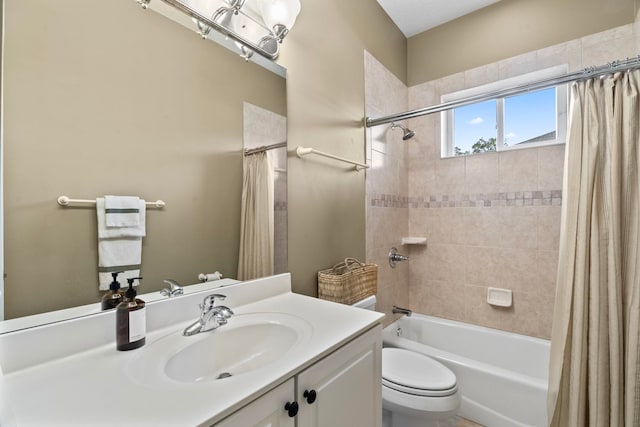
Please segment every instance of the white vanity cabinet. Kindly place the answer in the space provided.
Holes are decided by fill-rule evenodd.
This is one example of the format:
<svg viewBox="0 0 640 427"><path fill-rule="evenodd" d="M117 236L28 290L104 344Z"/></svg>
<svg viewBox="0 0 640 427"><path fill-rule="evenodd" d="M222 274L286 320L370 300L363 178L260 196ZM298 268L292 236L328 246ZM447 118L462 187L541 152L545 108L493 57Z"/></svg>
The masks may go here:
<svg viewBox="0 0 640 427"><path fill-rule="evenodd" d="M287 381L221 421L214 427L283 427L340 427L363 426L380 427L382 414L381 397L381 326L378 325L317 362ZM294 417L285 408L286 404L297 406L297 413Z"/></svg>
<svg viewBox="0 0 640 427"><path fill-rule="evenodd" d="M297 418L297 427L340 427L363 426L380 427L382 414L381 385L381 325L378 326L354 340L300 373L297 377L297 389L296 400L299 404L299 412Z"/></svg>
<svg viewBox="0 0 640 427"><path fill-rule="evenodd" d="M295 417L290 417L284 407L286 404L294 401L295 391L295 380L292 378L234 413L228 417L214 425L214 427L295 427Z"/></svg>

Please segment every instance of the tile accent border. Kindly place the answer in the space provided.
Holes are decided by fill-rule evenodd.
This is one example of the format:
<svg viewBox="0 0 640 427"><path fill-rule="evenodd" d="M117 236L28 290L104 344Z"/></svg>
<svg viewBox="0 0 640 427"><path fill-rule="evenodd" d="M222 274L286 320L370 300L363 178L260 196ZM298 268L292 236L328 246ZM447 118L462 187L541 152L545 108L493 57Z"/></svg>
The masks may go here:
<svg viewBox="0 0 640 427"><path fill-rule="evenodd" d="M433 195L418 197L411 197L389 194L376 194L371 196L370 205L376 207L411 208L479 207L514 206L561 206L562 202L562 190L546 190L544 191L532 191L510 192L465 194L441 195Z"/></svg>
<svg viewBox="0 0 640 427"><path fill-rule="evenodd" d="M370 205L377 207L408 208L410 197L389 194L372 194L371 196Z"/></svg>

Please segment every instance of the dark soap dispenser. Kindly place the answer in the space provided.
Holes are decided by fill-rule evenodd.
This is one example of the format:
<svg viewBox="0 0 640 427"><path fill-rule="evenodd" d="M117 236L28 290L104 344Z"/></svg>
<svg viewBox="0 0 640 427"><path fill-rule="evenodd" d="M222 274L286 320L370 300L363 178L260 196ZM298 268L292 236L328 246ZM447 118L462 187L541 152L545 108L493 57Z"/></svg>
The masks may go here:
<svg viewBox="0 0 640 427"><path fill-rule="evenodd" d="M135 349L144 345L146 340L146 323L145 302L140 299L136 298L137 293L133 286L134 281L142 279L140 276L139 278L131 278L127 279L129 287L125 293L124 300L116 307L116 332L117 350L123 351Z"/></svg>
<svg viewBox="0 0 640 427"><path fill-rule="evenodd" d="M119 303L123 301L125 292L120 289L120 284L117 280L117 275L122 272L113 272L112 275L113 279L109 287L109 291L102 297L101 302L101 309L104 310L115 309Z"/></svg>

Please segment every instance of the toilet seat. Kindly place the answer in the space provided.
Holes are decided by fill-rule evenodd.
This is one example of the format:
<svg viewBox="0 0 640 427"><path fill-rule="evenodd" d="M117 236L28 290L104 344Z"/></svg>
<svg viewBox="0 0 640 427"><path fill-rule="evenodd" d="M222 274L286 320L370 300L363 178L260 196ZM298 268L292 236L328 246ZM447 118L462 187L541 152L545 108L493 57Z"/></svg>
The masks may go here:
<svg viewBox="0 0 640 427"><path fill-rule="evenodd" d="M444 397L449 396L457 392L457 386L454 386L453 388L445 390L439 390L419 389L408 387L391 382L384 379L382 381L383 386L385 386L396 391L413 395L427 397Z"/></svg>
<svg viewBox="0 0 640 427"><path fill-rule="evenodd" d="M397 348L382 348L382 385L399 392L428 397L441 397L453 395L457 390L456 377L448 368L439 362L427 356L414 352Z"/></svg>

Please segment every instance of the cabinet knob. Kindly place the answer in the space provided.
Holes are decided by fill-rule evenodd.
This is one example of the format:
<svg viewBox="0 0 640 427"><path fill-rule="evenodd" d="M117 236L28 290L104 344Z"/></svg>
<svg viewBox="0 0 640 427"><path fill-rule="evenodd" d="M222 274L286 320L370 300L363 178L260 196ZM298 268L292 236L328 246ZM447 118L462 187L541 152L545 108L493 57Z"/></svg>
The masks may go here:
<svg viewBox="0 0 640 427"><path fill-rule="evenodd" d="M294 417L298 414L299 407L298 403L295 401L291 402L286 403L284 408L287 412L289 417Z"/></svg>
<svg viewBox="0 0 640 427"><path fill-rule="evenodd" d="M313 390L305 390L303 394L303 396L307 401L308 404L312 404L316 401L317 395L316 391L312 389Z"/></svg>

